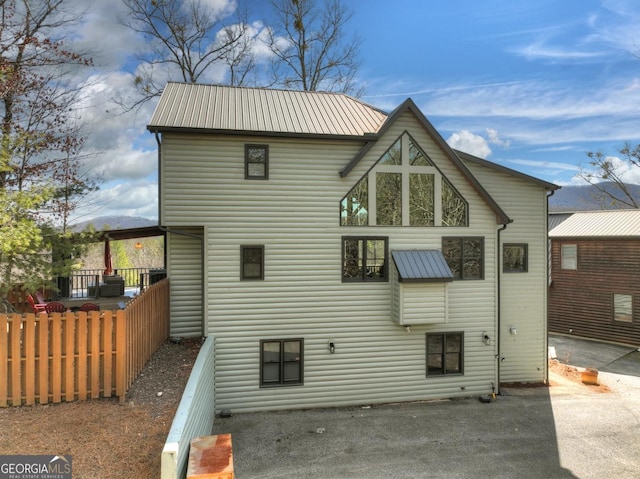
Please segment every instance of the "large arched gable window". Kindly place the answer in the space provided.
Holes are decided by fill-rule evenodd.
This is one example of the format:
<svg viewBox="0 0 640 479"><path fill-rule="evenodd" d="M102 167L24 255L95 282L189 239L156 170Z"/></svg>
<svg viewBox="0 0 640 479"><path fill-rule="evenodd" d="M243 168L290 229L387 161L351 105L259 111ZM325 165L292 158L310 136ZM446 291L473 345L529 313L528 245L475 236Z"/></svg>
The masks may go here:
<svg viewBox="0 0 640 479"><path fill-rule="evenodd" d="M341 201L340 208L340 221L343 226L468 226L468 204L410 135L404 132L381 157L367 174L363 176Z"/></svg>

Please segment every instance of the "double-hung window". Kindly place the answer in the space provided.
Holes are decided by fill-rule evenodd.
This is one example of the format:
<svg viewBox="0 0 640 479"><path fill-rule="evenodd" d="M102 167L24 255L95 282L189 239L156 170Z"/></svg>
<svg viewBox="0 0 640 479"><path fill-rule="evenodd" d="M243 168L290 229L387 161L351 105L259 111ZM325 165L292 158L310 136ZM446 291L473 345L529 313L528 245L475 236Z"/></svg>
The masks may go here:
<svg viewBox="0 0 640 479"><path fill-rule="evenodd" d="M241 280L264 280L264 245L243 245L240 247L241 267Z"/></svg>
<svg viewBox="0 0 640 479"><path fill-rule="evenodd" d="M268 145L253 145L249 144L245 146L245 179L268 179Z"/></svg>
<svg viewBox="0 0 640 479"><path fill-rule="evenodd" d="M299 385L303 384L303 339L270 339L270 340L260 340L260 387Z"/></svg>

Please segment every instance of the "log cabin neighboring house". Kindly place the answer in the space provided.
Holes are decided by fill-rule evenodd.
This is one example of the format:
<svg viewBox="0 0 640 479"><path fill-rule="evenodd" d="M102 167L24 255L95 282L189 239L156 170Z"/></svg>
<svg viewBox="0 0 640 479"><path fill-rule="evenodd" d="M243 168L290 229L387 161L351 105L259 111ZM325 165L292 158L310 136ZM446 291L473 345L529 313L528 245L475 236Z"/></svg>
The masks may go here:
<svg viewBox="0 0 640 479"><path fill-rule="evenodd" d="M167 232L167 266L171 284L171 334L178 336L214 335L216 410L246 411L365 404L491 394L504 382L543 382L547 380L547 195L557 186L451 149L410 98L389 114L343 94L168 83L148 126L159 144L160 223Z"/></svg>
<svg viewBox="0 0 640 479"><path fill-rule="evenodd" d="M640 342L640 210L609 210L590 212L576 212L549 231L551 247L551 260L549 300L549 331L554 332L638 346Z"/></svg>

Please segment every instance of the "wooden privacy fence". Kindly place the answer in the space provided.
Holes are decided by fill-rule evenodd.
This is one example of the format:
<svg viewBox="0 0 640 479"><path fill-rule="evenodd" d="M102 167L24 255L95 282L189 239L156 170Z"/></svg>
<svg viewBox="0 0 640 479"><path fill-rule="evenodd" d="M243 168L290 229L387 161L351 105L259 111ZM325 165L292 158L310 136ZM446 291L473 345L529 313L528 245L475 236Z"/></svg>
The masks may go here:
<svg viewBox="0 0 640 479"><path fill-rule="evenodd" d="M135 298L122 310L111 311L71 312L46 314L0 315L0 407L41 404L115 396L123 403L127 391L150 357L167 338L169 330L169 280L166 279L148 288L143 294Z"/></svg>

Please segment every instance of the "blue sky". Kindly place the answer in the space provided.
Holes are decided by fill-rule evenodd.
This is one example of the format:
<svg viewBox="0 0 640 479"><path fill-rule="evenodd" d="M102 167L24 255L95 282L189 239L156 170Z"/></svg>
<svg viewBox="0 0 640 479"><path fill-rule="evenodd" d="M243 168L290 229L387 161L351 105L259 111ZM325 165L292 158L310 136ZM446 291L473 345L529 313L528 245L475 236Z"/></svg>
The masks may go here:
<svg viewBox="0 0 640 479"><path fill-rule="evenodd" d="M353 11L350 29L362 38L359 80L365 88L362 100L389 112L410 96L445 139L456 148L547 181L563 185L585 183L575 177L581 166L588 167L586 152L598 150L615 157L625 142L639 143L640 63L640 2L633 0L458 0L450 2L431 0L344 0ZM87 148L96 154L88 167L105 179L101 190L80 213L77 220L114 213L157 218L157 161L155 140L145 129L155 103L125 115L116 115L115 97L131 96L133 83L132 52L145 49L144 41L125 29L117 20L122 11L118 3L95 0L74 0L90 7L90 15L79 27L79 43L97 48L96 66L86 80L89 85L83 117L94 124L88 135ZM263 0L248 1L249 22L258 30L269 25ZM201 0L216 8L235 6L232 0ZM627 181L640 184L640 171L627 171ZM223 78L224 71L211 75L210 82Z"/></svg>
<svg viewBox="0 0 640 479"><path fill-rule="evenodd" d="M366 9L356 12L354 17L363 40L363 77L370 78L363 100L389 110L407 97L411 97L448 142L457 148L486 158L497 163L558 184L583 184L575 177L580 165L588 167L587 151L599 150L615 156L626 141L637 143L640 139L638 107L640 95L640 2L629 1L557 0L516 1L499 0L443 2L397 1L392 9L383 0L370 0ZM630 172L629 181L640 181L638 172Z"/></svg>

